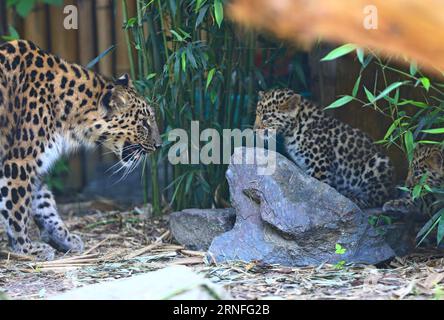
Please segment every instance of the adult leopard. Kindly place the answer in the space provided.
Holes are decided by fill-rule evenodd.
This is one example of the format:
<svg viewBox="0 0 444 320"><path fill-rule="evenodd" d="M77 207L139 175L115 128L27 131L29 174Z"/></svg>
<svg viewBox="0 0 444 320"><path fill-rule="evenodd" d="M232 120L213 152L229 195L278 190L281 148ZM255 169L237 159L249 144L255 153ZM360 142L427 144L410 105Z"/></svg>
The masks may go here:
<svg viewBox="0 0 444 320"><path fill-rule="evenodd" d="M127 75L115 81L110 81L78 65L69 63L54 55L43 51L31 42L19 40L0 45L0 215L6 228L10 246L13 252L35 256L39 259L49 260L54 258L55 249L62 251L82 251L83 243L79 237L70 233L59 216L53 196L48 188L42 182L42 178L60 155L82 146L104 145L118 155L123 166L131 168L146 154L155 150L162 145L153 109L134 89ZM32 242L28 234L31 216L40 230L41 242Z"/></svg>

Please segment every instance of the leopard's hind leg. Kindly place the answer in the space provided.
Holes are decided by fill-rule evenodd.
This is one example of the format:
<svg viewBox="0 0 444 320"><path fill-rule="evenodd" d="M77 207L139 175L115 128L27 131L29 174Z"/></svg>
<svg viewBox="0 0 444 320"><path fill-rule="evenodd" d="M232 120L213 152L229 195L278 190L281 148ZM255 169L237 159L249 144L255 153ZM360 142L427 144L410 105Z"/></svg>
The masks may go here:
<svg viewBox="0 0 444 320"><path fill-rule="evenodd" d="M46 185L41 185L33 192L32 201L32 211L33 217L40 230L40 235L42 240L58 250L65 252L83 252L83 243L79 236L70 233L58 213L55 200L51 191L48 189Z"/></svg>
<svg viewBox="0 0 444 320"><path fill-rule="evenodd" d="M28 234L29 228L30 212L32 192L32 180L23 164L18 166L17 161L5 161L0 170L0 215L5 225L10 247L16 253L35 256L38 260L53 260L55 251L48 244L31 241Z"/></svg>

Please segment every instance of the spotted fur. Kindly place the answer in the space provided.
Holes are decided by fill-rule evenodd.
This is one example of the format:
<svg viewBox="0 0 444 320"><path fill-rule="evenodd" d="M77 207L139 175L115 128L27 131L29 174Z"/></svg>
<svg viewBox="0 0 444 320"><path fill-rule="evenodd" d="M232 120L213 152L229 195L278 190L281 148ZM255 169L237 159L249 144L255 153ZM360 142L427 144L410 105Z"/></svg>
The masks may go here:
<svg viewBox="0 0 444 320"><path fill-rule="evenodd" d="M264 129L275 129L279 135L283 136L286 151L293 161L310 175L328 184L345 196L353 200L362 208L375 207L380 206L389 199L393 191L393 170L388 157L381 153L366 134L325 114L322 110L309 101L288 89L277 89L264 93L260 91L256 114L255 128Z"/></svg>
<svg viewBox="0 0 444 320"><path fill-rule="evenodd" d="M70 233L58 215L53 195L42 182L42 178L60 155L82 146L92 147L103 144L117 154L123 167L130 170L146 154L160 147L161 142L153 110L143 98L137 94L126 75L116 81L110 81L78 65L69 63L54 55L45 52L32 43L25 41L14 41L0 46L0 216L6 228L10 246L14 252L33 255L41 259L52 259L54 255L54 248L63 251L81 251L83 247L81 239L77 236ZM42 242L32 242L28 234L31 217L39 227Z"/></svg>
<svg viewBox="0 0 444 320"><path fill-rule="evenodd" d="M407 177L405 181L405 186L411 190L416 185L421 184L421 179L425 174L426 178L424 183L431 188L442 188L444 185L444 152L442 147L433 145L420 145L415 148L411 165L409 169ZM394 211L404 213L413 213L418 212L424 217L430 209L433 214L437 208L433 208L437 199L436 194L428 193L421 198L413 200L411 192L405 192L401 198L388 201L383 205L383 211L387 212Z"/></svg>

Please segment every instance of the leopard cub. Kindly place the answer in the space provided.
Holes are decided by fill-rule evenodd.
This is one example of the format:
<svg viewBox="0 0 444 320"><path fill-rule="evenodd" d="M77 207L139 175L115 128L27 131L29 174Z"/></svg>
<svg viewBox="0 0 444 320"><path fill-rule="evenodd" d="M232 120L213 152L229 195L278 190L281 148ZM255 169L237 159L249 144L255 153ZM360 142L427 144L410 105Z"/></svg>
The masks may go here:
<svg viewBox="0 0 444 320"><path fill-rule="evenodd" d="M409 169L407 177L405 181L405 187L412 189L415 185L422 184L426 185L431 188L439 188L444 186L444 152L442 147L434 145L420 145L414 150L412 163ZM419 212L422 217L429 209L436 210L435 205L437 198L436 194L432 193L428 193L424 196L413 199L411 192L405 192L402 197L386 202L383 207L384 212L394 211L403 213L405 214Z"/></svg>
<svg viewBox="0 0 444 320"><path fill-rule="evenodd" d="M266 92L260 92L257 106L255 126L256 129L274 129L284 140L286 151L293 161L310 175L334 188L340 193L354 201L360 208L365 208L382 206L390 197L394 191L393 176L394 171L388 157L380 152L369 137L365 133L329 116L311 102L289 89L277 89Z"/></svg>

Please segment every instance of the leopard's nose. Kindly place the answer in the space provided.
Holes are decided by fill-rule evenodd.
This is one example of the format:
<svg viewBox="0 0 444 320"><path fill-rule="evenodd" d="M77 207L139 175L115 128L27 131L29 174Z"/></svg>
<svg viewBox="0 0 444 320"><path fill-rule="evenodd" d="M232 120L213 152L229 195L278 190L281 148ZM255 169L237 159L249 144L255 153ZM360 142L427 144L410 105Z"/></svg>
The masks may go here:
<svg viewBox="0 0 444 320"><path fill-rule="evenodd" d="M162 144L160 143L156 143L154 146L156 150L162 147Z"/></svg>

